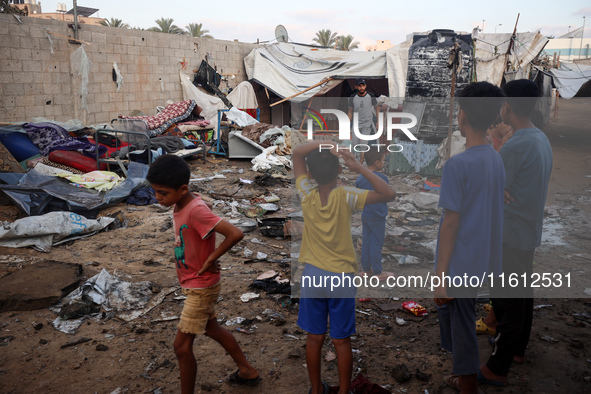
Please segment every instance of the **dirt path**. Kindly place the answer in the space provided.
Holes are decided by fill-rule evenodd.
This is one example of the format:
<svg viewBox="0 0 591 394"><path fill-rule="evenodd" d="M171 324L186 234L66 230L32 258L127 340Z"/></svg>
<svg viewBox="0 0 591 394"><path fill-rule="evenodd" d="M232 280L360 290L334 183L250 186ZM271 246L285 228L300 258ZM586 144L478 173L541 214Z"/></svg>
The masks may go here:
<svg viewBox="0 0 591 394"><path fill-rule="evenodd" d="M0 313L0 393L170 393L179 391L178 368L172 349L176 321L161 321L180 314L182 303L174 292L145 316L128 323L115 318L86 321L74 336L58 332L50 324L57 315L48 309ZM236 369L231 360L208 338L198 338L194 347L199 363L197 392L230 393L306 393L309 388L304 357L305 335L296 325L297 309L279 304L275 297L261 293L261 297L244 304L239 298L258 274L273 268L284 276L290 275L290 268L267 262L244 264L243 248L268 253L270 258L283 259L291 252L288 241L264 237L255 229L223 261L223 298L219 304L220 317L226 321L239 316L249 319L250 324L243 327L253 334L233 331L248 357L261 372L264 381L259 387L248 389L233 388L222 380ZM554 166L547 203L551 230L546 232L544 244L536 254L536 266L553 272L559 269L570 270L579 278L589 277L591 241L591 141L589 101L560 102L559 117L545 128L554 150ZM357 332L353 339L354 371L396 393L454 393L443 385L441 377L451 370L451 356L440 349L438 319L431 299L417 299L430 313L421 319L402 311L384 311L377 306L386 300L373 299L369 302L358 303ZM122 211L129 227L98 234L92 237L55 247L47 255L30 249L0 248L0 277L44 258L84 265L84 277L90 277L104 269L125 280L133 282L149 280L165 288L177 285L172 258L171 212L155 207L136 207L117 205L100 214ZM513 366L508 386L504 388L481 387L487 393L582 393L591 391L591 299L536 299L535 305L552 305L535 310L533 333L526 364ZM230 169L226 179L203 183L200 188L206 194L212 191L254 197L265 190L254 186L241 186L233 181L237 178L252 179L258 174L250 171L249 161L222 161L217 164L191 161L192 172L199 177ZM424 382L415 376L408 382L399 384L390 373L399 364L405 364L413 375L418 370L430 375ZM337 381L336 361L324 362L323 377L333 386ZM280 206L290 199L289 187L275 186L266 188L281 197ZM490 350L486 336L480 336L481 360L485 360ZM2 219L17 218L17 213L11 207L1 207ZM92 339L86 343L66 348L60 346L83 337ZM267 308L280 313L284 319L271 319L264 313ZM413 191L408 185L392 182L395 189ZM395 325L395 316L408 321L404 326ZM252 243L253 237L264 241L267 245ZM323 354L334 350L328 342ZM404 271L403 267L391 266L389 270ZM230 212L215 208L218 214L226 215ZM280 211L273 216L286 216L288 212Z"/></svg>

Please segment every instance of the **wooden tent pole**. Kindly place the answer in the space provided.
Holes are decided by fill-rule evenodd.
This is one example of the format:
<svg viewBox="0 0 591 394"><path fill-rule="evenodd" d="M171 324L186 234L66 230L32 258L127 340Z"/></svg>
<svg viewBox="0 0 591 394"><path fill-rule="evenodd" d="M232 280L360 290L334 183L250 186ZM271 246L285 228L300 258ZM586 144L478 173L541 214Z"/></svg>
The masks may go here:
<svg viewBox="0 0 591 394"><path fill-rule="evenodd" d="M518 13L517 19L515 25L513 33L509 43L507 51L506 51L504 63L503 70L500 81L499 80L498 86L501 86L506 70L508 59L510 53L516 36L517 26L520 15L520 13Z"/></svg>
<svg viewBox="0 0 591 394"><path fill-rule="evenodd" d="M332 80L334 78L330 77L328 78L323 80L318 83L311 86L302 91L283 99L270 105L270 107L272 107L283 102L300 95L316 87Z"/></svg>

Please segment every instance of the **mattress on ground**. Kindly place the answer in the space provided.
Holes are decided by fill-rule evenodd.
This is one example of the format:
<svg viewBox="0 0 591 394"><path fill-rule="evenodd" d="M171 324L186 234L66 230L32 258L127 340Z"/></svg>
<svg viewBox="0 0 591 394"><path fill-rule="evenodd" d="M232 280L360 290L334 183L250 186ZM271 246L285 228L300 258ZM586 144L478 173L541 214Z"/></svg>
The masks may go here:
<svg viewBox="0 0 591 394"><path fill-rule="evenodd" d="M83 155L84 154L74 151L64 151L58 150L50 153L48 157L50 161L60 164L75 168L86 173L86 172L97 171L97 164L96 160ZM107 164L101 163L98 169L104 171L108 169Z"/></svg>

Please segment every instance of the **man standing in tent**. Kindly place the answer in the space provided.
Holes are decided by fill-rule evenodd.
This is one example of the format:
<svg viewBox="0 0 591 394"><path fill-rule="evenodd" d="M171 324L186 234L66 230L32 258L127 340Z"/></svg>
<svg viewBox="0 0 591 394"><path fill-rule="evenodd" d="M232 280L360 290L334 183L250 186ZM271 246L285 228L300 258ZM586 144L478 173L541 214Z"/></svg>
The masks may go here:
<svg viewBox="0 0 591 394"><path fill-rule="evenodd" d="M371 135L375 134L377 129L374 119L374 114L373 109L375 108L376 119L380 118L380 112L375 95L366 91L366 82L364 78L358 78L355 87L357 92L349 97L348 106L348 116L350 120L353 120L353 114L358 113L358 124L359 132L364 135ZM370 145L370 141L360 141L359 137L356 136L354 130L352 133L352 146L362 143ZM359 161L363 164L364 154L362 151Z"/></svg>

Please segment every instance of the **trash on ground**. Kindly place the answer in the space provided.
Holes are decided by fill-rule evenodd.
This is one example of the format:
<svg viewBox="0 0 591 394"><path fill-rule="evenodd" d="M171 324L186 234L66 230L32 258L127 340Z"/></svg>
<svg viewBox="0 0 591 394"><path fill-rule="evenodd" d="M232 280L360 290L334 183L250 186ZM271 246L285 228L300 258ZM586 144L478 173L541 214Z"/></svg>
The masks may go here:
<svg viewBox="0 0 591 394"><path fill-rule="evenodd" d="M238 324L240 324L246 320L246 318L238 316L239 317L231 318L233 319L229 319L224 323L228 326L232 326Z"/></svg>
<svg viewBox="0 0 591 394"><path fill-rule="evenodd" d="M400 326L402 326L406 324L406 321L402 318L400 318L396 317L396 324Z"/></svg>
<svg viewBox="0 0 591 394"><path fill-rule="evenodd" d="M260 295L256 293L250 292L243 294L240 297L241 301L245 303L248 302L253 299L261 297L260 296Z"/></svg>
<svg viewBox="0 0 591 394"><path fill-rule="evenodd" d="M418 316L423 316L428 314L425 308L420 305L414 301L407 301L402 303L402 308L405 310L409 311L415 315Z"/></svg>

